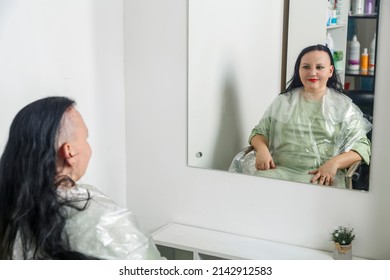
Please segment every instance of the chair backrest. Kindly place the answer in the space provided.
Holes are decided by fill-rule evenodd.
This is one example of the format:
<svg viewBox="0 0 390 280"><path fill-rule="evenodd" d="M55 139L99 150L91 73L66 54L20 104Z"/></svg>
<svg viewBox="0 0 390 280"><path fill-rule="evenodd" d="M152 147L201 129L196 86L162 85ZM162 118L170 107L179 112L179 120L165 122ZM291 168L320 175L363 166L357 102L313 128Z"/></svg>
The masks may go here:
<svg viewBox="0 0 390 280"><path fill-rule="evenodd" d="M372 119L373 115L374 93L374 92L370 91L360 90L350 90L346 95L351 98L354 103L361 109L364 115L369 115Z"/></svg>
<svg viewBox="0 0 390 280"><path fill-rule="evenodd" d="M354 103L360 108L366 118L372 123L373 121L373 117L374 97L374 93L373 91L361 90L350 90L346 95L351 98ZM367 135L367 136L371 141L371 130Z"/></svg>

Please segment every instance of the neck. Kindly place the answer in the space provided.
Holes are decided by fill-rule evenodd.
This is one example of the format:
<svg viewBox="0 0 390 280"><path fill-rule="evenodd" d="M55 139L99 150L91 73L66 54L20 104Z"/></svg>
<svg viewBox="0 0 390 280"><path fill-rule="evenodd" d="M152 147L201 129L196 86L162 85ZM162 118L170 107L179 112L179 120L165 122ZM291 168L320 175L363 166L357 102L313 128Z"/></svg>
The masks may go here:
<svg viewBox="0 0 390 280"><path fill-rule="evenodd" d="M66 175L57 175L55 179L55 184L58 190L59 189L69 189L73 188L76 184L74 180L68 176Z"/></svg>
<svg viewBox="0 0 390 280"><path fill-rule="evenodd" d="M302 93L305 98L309 100L314 100L318 101L321 100L324 95L325 95L326 89L325 89L321 91L312 92L308 91L305 89L303 89L303 93Z"/></svg>

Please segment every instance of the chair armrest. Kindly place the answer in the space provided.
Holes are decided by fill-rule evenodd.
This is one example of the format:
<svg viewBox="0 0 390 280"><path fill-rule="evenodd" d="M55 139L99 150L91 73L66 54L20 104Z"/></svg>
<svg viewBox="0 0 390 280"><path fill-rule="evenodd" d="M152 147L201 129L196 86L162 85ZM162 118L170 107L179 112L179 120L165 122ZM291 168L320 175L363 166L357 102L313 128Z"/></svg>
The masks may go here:
<svg viewBox="0 0 390 280"><path fill-rule="evenodd" d="M356 172L357 168L362 164L362 161L356 161L349 167L345 176L345 184L347 188L352 189L353 187L353 180L358 178L360 175L360 174Z"/></svg>
<svg viewBox="0 0 390 280"><path fill-rule="evenodd" d="M244 155L246 155L250 152L254 150L254 147L251 145L247 147L242 150L241 153L242 151Z"/></svg>
<svg viewBox="0 0 390 280"><path fill-rule="evenodd" d="M249 162L250 164L250 157L254 155L248 155L254 150L253 146L250 145L241 150L234 158L230 165L229 169L227 170L230 172L241 173L245 173L245 170L247 170L248 164Z"/></svg>

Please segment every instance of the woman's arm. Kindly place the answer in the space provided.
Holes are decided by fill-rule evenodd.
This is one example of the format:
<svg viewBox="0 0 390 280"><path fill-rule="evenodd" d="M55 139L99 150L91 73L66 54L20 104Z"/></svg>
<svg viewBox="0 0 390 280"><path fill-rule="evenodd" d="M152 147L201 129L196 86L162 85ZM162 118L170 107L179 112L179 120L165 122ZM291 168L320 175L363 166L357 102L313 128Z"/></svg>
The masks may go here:
<svg viewBox="0 0 390 280"><path fill-rule="evenodd" d="M256 166L255 166L257 170L265 170L272 169L276 168L276 166L271 155L269 151L268 144L268 140L262 135L255 135L255 136L251 138L250 142L256 152Z"/></svg>

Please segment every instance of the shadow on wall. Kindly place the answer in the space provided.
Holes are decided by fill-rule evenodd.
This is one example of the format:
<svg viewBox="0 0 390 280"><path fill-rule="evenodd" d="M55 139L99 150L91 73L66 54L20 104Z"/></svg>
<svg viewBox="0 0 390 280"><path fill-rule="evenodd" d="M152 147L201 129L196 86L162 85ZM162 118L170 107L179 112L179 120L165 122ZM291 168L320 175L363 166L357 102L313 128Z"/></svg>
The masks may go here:
<svg viewBox="0 0 390 280"><path fill-rule="evenodd" d="M238 151L242 149L242 144L240 145L243 141L242 137L243 134L241 125L241 117L236 79L232 71L230 70L225 75L223 89L221 93L221 107L222 105L219 129L212 159L212 165L213 169L224 170L228 170L229 167L232 160Z"/></svg>

